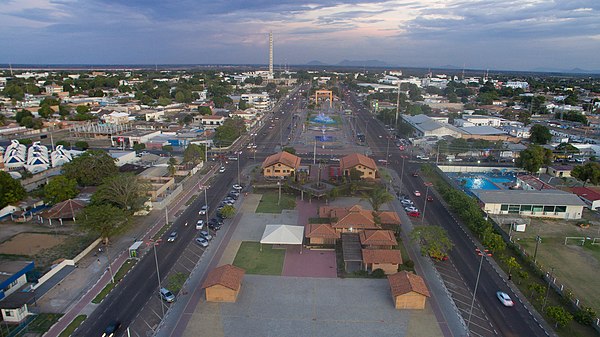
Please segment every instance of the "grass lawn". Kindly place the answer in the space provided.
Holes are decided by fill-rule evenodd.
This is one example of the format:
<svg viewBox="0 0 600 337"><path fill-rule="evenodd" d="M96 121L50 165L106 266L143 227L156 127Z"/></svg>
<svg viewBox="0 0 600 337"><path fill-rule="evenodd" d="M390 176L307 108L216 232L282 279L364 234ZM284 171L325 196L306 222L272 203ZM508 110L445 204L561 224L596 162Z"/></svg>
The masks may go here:
<svg viewBox="0 0 600 337"><path fill-rule="evenodd" d="M273 249L271 245L262 245L262 251L260 251L261 244L257 242L253 242L243 241L232 264L243 269L249 274L270 275L281 275L285 254L285 249Z"/></svg>
<svg viewBox="0 0 600 337"><path fill-rule="evenodd" d="M62 316L62 314L48 313L41 313L35 317L33 321L28 325L27 329L29 332L44 333L49 330L51 326L55 324Z"/></svg>
<svg viewBox="0 0 600 337"><path fill-rule="evenodd" d="M135 264L135 260L127 260L124 264L117 272L114 276L114 283L108 283L96 297L91 302L97 304L102 301L119 282Z"/></svg>
<svg viewBox="0 0 600 337"><path fill-rule="evenodd" d="M86 315L78 315L61 333L58 337L69 337L83 322L87 317Z"/></svg>
<svg viewBox="0 0 600 337"><path fill-rule="evenodd" d="M278 206L278 192L266 192L262 197L256 210L256 213L281 213L285 209L294 209L296 205L295 196L284 194L282 193L281 197L281 201Z"/></svg>

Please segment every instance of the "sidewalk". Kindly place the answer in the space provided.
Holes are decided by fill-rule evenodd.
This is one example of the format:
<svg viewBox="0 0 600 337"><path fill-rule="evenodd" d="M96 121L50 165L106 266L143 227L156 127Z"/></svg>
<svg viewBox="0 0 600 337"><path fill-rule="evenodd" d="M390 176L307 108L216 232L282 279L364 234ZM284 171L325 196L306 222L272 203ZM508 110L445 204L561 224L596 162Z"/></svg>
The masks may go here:
<svg viewBox="0 0 600 337"><path fill-rule="evenodd" d="M165 223L165 214L162 210L152 212L147 218L143 218L141 223L136 226L126 234L121 236L112 243L109 250L99 256L92 253L80 261L78 268L44 295L38 302L39 307L50 312L63 312L61 319L46 332L43 336L56 336L62 332L71 321L81 313L90 314L98 306L90 301L110 282L111 278L108 268L108 260L107 256L113 259L111 266L112 270L115 274L128 258L128 248L135 240L146 240L153 237L162 227ZM196 176L192 177L183 192L179 194L167 208L169 219L173 222L180 209L193 194L198 191L198 186L205 183L219 167L214 165L203 177Z"/></svg>

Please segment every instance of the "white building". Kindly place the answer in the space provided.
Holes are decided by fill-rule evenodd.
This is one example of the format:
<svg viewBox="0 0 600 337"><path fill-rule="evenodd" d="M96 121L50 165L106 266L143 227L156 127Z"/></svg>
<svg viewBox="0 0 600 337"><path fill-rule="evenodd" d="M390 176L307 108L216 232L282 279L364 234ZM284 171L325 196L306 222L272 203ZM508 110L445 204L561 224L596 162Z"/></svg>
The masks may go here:
<svg viewBox="0 0 600 337"><path fill-rule="evenodd" d="M39 143L41 142L34 142L27 152L27 161L25 167L26 170L34 174L46 170L50 167L50 161L47 147Z"/></svg>
<svg viewBox="0 0 600 337"><path fill-rule="evenodd" d="M34 301L35 295L33 291L25 291L28 287L26 274L34 269L34 262L28 261L5 261L0 264L0 310L2 314L2 318L5 322L12 323L21 323L29 314L27 303Z"/></svg>
<svg viewBox="0 0 600 337"><path fill-rule="evenodd" d="M26 162L27 148L24 144L20 144L18 140L12 140L10 145L6 149L4 153L4 166L8 169L15 169L20 168L24 166Z"/></svg>
<svg viewBox="0 0 600 337"><path fill-rule="evenodd" d="M505 87L509 87L515 89L519 89L528 90L529 86L528 82L520 81L507 81L504 85Z"/></svg>
<svg viewBox="0 0 600 337"><path fill-rule="evenodd" d="M222 116L214 115L210 115L208 116L199 116L200 120L200 124L206 129L210 130L211 129L215 129L220 126L224 124L226 117Z"/></svg>
<svg viewBox="0 0 600 337"><path fill-rule="evenodd" d="M108 124L114 124L118 125L127 124L129 123L129 114L124 112L118 112L114 111L111 113L103 116L104 122Z"/></svg>
<svg viewBox="0 0 600 337"><path fill-rule="evenodd" d="M537 190L533 191L525 190L482 190L476 192L476 195L483 204L483 210L489 214L512 214L524 216L537 217L569 219L581 219L583 210L586 205L577 195L559 190Z"/></svg>
<svg viewBox="0 0 600 337"><path fill-rule="evenodd" d="M71 161L73 157L71 153L71 151L64 149L63 145L57 145L54 151L52 151L50 156L52 167L56 167L61 166Z"/></svg>
<svg viewBox="0 0 600 337"><path fill-rule="evenodd" d="M460 130L456 127L452 125L438 121L426 115L421 114L413 116L407 115L402 115L402 119L406 121L409 124L415 129L415 133L417 137L427 137L434 136L438 137L449 136L460 138L462 134Z"/></svg>
<svg viewBox="0 0 600 337"><path fill-rule="evenodd" d="M240 95L240 100L245 102L246 104L250 105L259 111L263 111L271 109L271 101L268 93L264 92L260 94L249 93Z"/></svg>
<svg viewBox="0 0 600 337"><path fill-rule="evenodd" d="M505 125L500 128L509 134L509 135L513 137L522 138L526 139L530 137L530 127L526 126Z"/></svg>

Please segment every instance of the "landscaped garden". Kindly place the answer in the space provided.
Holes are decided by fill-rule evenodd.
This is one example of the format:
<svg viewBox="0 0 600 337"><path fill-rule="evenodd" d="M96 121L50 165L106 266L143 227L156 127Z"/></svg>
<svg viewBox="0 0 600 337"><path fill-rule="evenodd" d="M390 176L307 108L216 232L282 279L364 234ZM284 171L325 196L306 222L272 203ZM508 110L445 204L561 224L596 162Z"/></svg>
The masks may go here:
<svg viewBox="0 0 600 337"><path fill-rule="evenodd" d="M295 197L296 196L282 193L280 202L279 199L278 192L267 192L263 194L255 213L281 213L285 209L294 209L296 205Z"/></svg>

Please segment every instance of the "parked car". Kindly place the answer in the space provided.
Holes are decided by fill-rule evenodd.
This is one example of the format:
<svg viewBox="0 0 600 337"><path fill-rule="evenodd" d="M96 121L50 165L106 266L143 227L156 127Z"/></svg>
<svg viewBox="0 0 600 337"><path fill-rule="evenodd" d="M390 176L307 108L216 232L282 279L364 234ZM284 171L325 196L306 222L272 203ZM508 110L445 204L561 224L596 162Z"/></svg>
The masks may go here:
<svg viewBox="0 0 600 337"><path fill-rule="evenodd" d="M196 229L198 230L202 230L204 226L204 220L201 219L197 221L196 225Z"/></svg>
<svg viewBox="0 0 600 337"><path fill-rule="evenodd" d="M201 237L207 240L208 241L212 240L213 237L207 232L209 231L203 230L201 231L200 232L200 237Z"/></svg>
<svg viewBox="0 0 600 337"><path fill-rule="evenodd" d="M449 257L447 255L443 255L440 257L429 255L431 258L441 261L445 261L448 260Z"/></svg>
<svg viewBox="0 0 600 337"><path fill-rule="evenodd" d="M121 323L117 321L112 321L104 330L102 337L113 337L115 333L120 327Z"/></svg>
<svg viewBox="0 0 600 337"><path fill-rule="evenodd" d="M179 234L175 231L174 231L172 232L171 232L167 240L169 242L174 242L176 239L178 235Z"/></svg>
<svg viewBox="0 0 600 337"><path fill-rule="evenodd" d="M414 193L414 194L416 197L420 197L421 196L421 192L419 190L415 190Z"/></svg>
<svg viewBox="0 0 600 337"><path fill-rule="evenodd" d="M160 288L159 292L161 299L169 303L171 303L175 301L175 295L167 289L165 288Z"/></svg>
<svg viewBox="0 0 600 337"><path fill-rule="evenodd" d="M242 186L238 184L234 184L232 187L233 189L238 190L242 190L243 188Z"/></svg>
<svg viewBox="0 0 600 337"><path fill-rule="evenodd" d="M497 297L503 305L507 307L511 307L515 305L509 295L504 292L500 291L497 291L496 295Z"/></svg>
<svg viewBox="0 0 600 337"><path fill-rule="evenodd" d="M202 247L207 248L209 244L207 240L201 237L199 237L195 239L195 242Z"/></svg>
<svg viewBox="0 0 600 337"><path fill-rule="evenodd" d="M420 212L418 211L413 211L406 213L409 215L407 216L414 217L420 217Z"/></svg>
<svg viewBox="0 0 600 337"><path fill-rule="evenodd" d="M412 206L407 206L409 207L405 207L405 211L408 212L418 212L418 209L416 207Z"/></svg>
<svg viewBox="0 0 600 337"><path fill-rule="evenodd" d="M219 223L209 223L208 228L214 231L217 231L221 229L222 225Z"/></svg>

